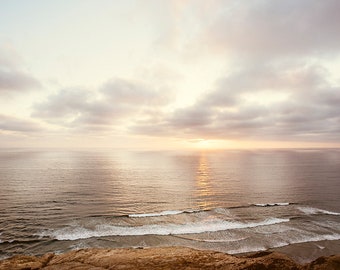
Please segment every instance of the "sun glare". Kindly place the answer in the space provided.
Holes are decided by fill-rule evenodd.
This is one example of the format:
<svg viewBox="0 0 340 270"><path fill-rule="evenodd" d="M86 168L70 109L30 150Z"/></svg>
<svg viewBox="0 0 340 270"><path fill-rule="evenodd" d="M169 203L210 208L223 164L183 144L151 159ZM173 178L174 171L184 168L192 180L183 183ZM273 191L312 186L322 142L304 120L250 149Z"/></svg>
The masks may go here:
<svg viewBox="0 0 340 270"><path fill-rule="evenodd" d="M191 141L193 147L197 149L218 149L225 148L226 146L226 142L224 141L217 140L201 139L197 139Z"/></svg>
<svg viewBox="0 0 340 270"><path fill-rule="evenodd" d="M206 149L211 148L211 141L202 139L202 140L197 141L195 144L196 147L202 149Z"/></svg>

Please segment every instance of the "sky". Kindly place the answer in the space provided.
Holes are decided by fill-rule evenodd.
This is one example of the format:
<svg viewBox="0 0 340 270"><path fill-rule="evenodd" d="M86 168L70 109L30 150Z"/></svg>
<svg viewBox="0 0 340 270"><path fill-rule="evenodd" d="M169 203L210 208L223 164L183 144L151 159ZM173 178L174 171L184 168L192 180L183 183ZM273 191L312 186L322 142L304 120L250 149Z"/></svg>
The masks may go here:
<svg viewBox="0 0 340 270"><path fill-rule="evenodd" d="M222 0L60 0L34 0L30 1L0 0L0 147L115 148L141 149L290 148L340 147L340 16L340 0L287 0L283 1L263 0L242 1Z"/></svg>

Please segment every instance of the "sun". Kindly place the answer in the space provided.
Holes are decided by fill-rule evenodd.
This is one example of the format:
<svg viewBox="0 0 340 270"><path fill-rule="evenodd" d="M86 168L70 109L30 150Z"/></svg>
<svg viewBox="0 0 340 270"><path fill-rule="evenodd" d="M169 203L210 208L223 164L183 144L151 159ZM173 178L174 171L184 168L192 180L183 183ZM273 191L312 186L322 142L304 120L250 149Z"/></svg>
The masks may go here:
<svg viewBox="0 0 340 270"><path fill-rule="evenodd" d="M200 139L202 138L198 139L196 139L190 140L191 146L193 148L203 150L210 150L226 148L227 146L227 142L222 140Z"/></svg>
<svg viewBox="0 0 340 270"><path fill-rule="evenodd" d="M200 149L208 149L212 148L212 144L211 140L200 139L200 140L195 143L195 146Z"/></svg>

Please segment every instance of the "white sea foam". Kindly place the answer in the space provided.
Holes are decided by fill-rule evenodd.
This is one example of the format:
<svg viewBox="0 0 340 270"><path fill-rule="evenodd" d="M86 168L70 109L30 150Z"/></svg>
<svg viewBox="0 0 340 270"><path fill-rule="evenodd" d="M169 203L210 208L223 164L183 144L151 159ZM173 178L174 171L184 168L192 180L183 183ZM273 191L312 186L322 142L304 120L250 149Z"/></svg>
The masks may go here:
<svg viewBox="0 0 340 270"><path fill-rule="evenodd" d="M291 204L288 202L281 202L283 203L277 202L279 203L270 203L258 204L254 204L255 206L262 207L277 206L287 206Z"/></svg>
<svg viewBox="0 0 340 270"><path fill-rule="evenodd" d="M157 224L138 226L120 226L105 224L96 225L93 229L85 228L81 226L71 226L55 230L46 230L38 235L42 237L48 236L58 240L69 240L84 239L93 237L114 236L133 236L148 235L195 234L206 232L213 232L234 229L240 229L277 224L290 221L289 219L272 218L257 222L242 223L240 222L230 222L217 219L193 223L181 224Z"/></svg>
<svg viewBox="0 0 340 270"><path fill-rule="evenodd" d="M166 211L151 213L147 213L133 214L129 214L128 217L135 218L152 217L166 216L171 215L176 215L186 213L192 213L201 212L201 210L166 210Z"/></svg>
<svg viewBox="0 0 340 270"><path fill-rule="evenodd" d="M0 260L4 260L10 258L10 256L8 255L2 255L1 257L0 255Z"/></svg>
<svg viewBox="0 0 340 270"><path fill-rule="evenodd" d="M263 251L267 250L267 248L263 246L251 247L245 246L243 247L238 249L228 250L227 253L230 254L238 254L252 252L256 252Z"/></svg>
<svg viewBox="0 0 340 270"><path fill-rule="evenodd" d="M187 212L186 211L174 210L170 210L168 211L164 211L157 213L151 213L135 214L131 214L127 216L134 218L147 217L167 216L168 215L175 215L183 213Z"/></svg>
<svg viewBox="0 0 340 270"><path fill-rule="evenodd" d="M194 238L182 236L176 236L182 239L194 241L199 242L216 243L234 242L238 242L244 240L249 238L247 237L229 238L227 239L206 239Z"/></svg>
<svg viewBox="0 0 340 270"><path fill-rule="evenodd" d="M227 215L227 216L231 215L231 213L230 209L222 208L215 208L213 211L218 214Z"/></svg>
<svg viewBox="0 0 340 270"><path fill-rule="evenodd" d="M291 239L287 239L287 242L282 244L278 246L279 245L273 246L275 247L279 247L291 244L295 244L311 242L315 242L327 240L333 241L331 240L340 240L340 234L327 234L323 235L307 236L299 238L290 240Z"/></svg>
<svg viewBox="0 0 340 270"><path fill-rule="evenodd" d="M91 247L86 244L82 242L75 244L70 246L71 249L73 250L77 250L89 248Z"/></svg>
<svg viewBox="0 0 340 270"><path fill-rule="evenodd" d="M317 245L316 243L316 246L320 249L325 249L325 246Z"/></svg>
<svg viewBox="0 0 340 270"><path fill-rule="evenodd" d="M321 209L310 207L297 207L297 209L306 214L309 215L321 214L334 215L339 216L340 214L340 213L336 212L329 211Z"/></svg>
<svg viewBox="0 0 340 270"><path fill-rule="evenodd" d="M305 236L300 238L290 239L289 240L289 236L286 240L275 241L271 243L265 245L251 246L243 245L240 248L231 250L227 250L228 255L229 254L238 254L248 252L254 252L267 250L269 248L277 248L289 245L296 244L312 242L315 242L327 240L340 240L340 234L325 234L327 235L323 235ZM317 245L321 250L325 247Z"/></svg>

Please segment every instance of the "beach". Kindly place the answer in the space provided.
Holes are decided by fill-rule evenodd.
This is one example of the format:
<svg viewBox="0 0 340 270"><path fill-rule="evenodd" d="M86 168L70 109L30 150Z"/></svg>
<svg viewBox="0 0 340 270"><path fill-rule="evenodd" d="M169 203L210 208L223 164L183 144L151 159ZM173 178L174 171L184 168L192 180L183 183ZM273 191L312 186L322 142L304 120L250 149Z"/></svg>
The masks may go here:
<svg viewBox="0 0 340 270"><path fill-rule="evenodd" d="M19 255L12 258L0 261L0 270L24 270L35 269L54 270L89 269L93 270L108 269L191 269L251 269L255 270L268 269L292 269L296 270L303 269L333 270L340 269L340 255L325 257L321 257L310 263L302 265L297 263L286 255L274 252L259 252L251 255L238 257L219 252L209 251L204 251L181 247L168 247L164 248L122 249L84 249L57 255L50 253L40 257Z"/></svg>

